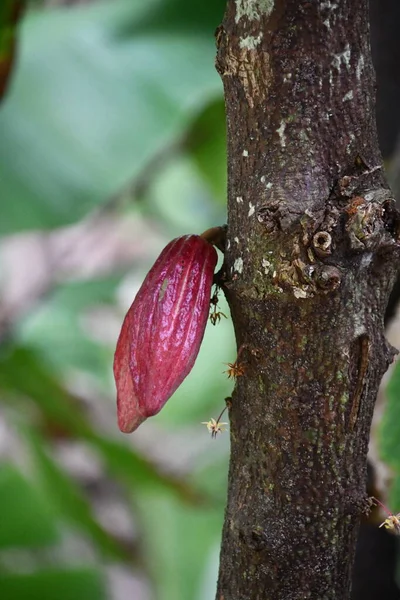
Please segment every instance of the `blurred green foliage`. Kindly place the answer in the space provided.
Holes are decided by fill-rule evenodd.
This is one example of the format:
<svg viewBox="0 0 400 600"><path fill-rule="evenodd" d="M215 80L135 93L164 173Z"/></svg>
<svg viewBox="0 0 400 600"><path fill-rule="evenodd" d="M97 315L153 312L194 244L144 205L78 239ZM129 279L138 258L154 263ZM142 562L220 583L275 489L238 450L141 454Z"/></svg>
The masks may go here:
<svg viewBox="0 0 400 600"><path fill-rule="evenodd" d="M231 320L224 320L215 328L208 326L201 352L191 374L157 418L142 426L140 436L127 437L117 432L112 365L117 330L109 332L107 317L121 323L127 304L120 296L133 275L136 288L164 243L175 235L202 230L225 221L226 184L225 125L221 83L214 68L214 31L222 19L225 0L111 0L61 6L31 1L18 30L17 60L8 91L0 107L0 266L2 262L2 242L18 239L9 235L60 235L59 227L89 223L95 217L148 224L141 237L140 226L135 230L138 251L146 240L146 231L153 230L157 238L151 250L130 262L125 259L92 275L53 273L49 283L23 309L3 318L0 305L0 587L2 600L38 599L42 600L121 599L108 573L119 566L146 583L140 588L144 600L208 600L214 592L227 477L228 435L213 442L200 423L219 413L232 386L224 374L224 363L235 359ZM132 521L126 532L99 514L97 486L117 500ZM76 448L88 456L97 475L93 484L62 461L63 450ZM6 298L7 276L0 273L0 289ZM78 260L83 269L89 260L84 248ZM230 312L221 298L221 311ZM32 256L31 270L39 269ZM100 317L89 323L98 310ZM7 425L4 437L1 422Z"/></svg>
<svg viewBox="0 0 400 600"><path fill-rule="evenodd" d="M15 54L17 27L25 4L24 0L3 0L0 4L0 100L2 99L8 87L12 70Z"/></svg>
<svg viewBox="0 0 400 600"><path fill-rule="evenodd" d="M87 569L76 569L74 570L60 570L44 571L21 575L10 574L0 575L0 583L3 597L9 600L19 600L22 598L33 600L73 600L85 600L89 598L100 600L105 599L104 587L98 575L95 571Z"/></svg>
<svg viewBox="0 0 400 600"><path fill-rule="evenodd" d="M83 8L34 11L25 18L21 30L19 63L10 94L0 114L0 176L3 196L13 199L4 206L0 227L2 234L24 229L62 226L80 219L96 206L105 202L128 181L136 177L155 154L186 133L195 116L213 99L222 93L219 79L213 68L214 51L212 34L222 15L222 2L191 3L190 11L182 1L120 0L116 2L95 2Z"/></svg>
<svg viewBox="0 0 400 600"><path fill-rule="evenodd" d="M55 521L45 497L41 497L37 490L11 464L3 463L0 473L0 491L2 514L8 518L2 518L2 526L0 530L0 548L15 547L36 547L56 543L58 536Z"/></svg>
<svg viewBox="0 0 400 600"><path fill-rule="evenodd" d="M390 500L390 510L394 512L400 512L400 405L399 401L400 393L400 364L398 361L394 368L386 389L387 400L387 404L380 428L379 444L381 457L388 465L392 470L394 477L391 487Z"/></svg>

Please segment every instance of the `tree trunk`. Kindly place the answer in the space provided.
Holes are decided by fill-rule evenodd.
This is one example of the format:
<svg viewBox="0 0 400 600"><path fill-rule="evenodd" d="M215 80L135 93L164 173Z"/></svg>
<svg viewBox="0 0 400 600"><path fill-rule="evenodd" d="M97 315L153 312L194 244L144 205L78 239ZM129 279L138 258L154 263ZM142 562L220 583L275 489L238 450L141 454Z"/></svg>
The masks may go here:
<svg viewBox="0 0 400 600"><path fill-rule="evenodd" d="M228 499L223 534L217 600L349 599L352 567L360 515L366 508L366 459L370 426L378 385L394 354L383 334L383 315L396 274L396 264L399 254L399 222L392 197L384 178L375 125L374 76L370 55L367 0L315 1L283 0L229 0L224 20L217 33L217 68L224 82L228 133L228 227L223 288L229 301L244 375L238 376L230 410L231 452Z"/></svg>

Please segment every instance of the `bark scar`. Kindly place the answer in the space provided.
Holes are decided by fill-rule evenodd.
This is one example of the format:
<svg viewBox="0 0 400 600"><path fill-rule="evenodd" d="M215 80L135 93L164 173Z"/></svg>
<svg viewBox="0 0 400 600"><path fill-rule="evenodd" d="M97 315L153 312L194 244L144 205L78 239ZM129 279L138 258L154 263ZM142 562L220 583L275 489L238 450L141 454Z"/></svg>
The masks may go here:
<svg viewBox="0 0 400 600"><path fill-rule="evenodd" d="M359 348L358 373L357 381L352 403L349 421L350 429L353 430L359 415L360 401L364 388L365 381L369 363L370 351L370 341L368 335L364 334L358 338Z"/></svg>

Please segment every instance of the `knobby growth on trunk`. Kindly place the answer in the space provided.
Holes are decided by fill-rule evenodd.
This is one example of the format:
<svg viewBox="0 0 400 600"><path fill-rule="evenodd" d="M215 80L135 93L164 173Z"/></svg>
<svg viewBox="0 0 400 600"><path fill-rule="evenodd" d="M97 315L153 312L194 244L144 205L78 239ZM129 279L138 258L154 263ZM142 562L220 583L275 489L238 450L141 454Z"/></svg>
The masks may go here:
<svg viewBox="0 0 400 600"><path fill-rule="evenodd" d="M217 33L217 68L224 82L228 135L228 228L223 287L230 306L244 375L238 377L230 408L231 444L228 503L225 518L217 595L218 600L348 599L360 513L366 509L365 477L369 433L377 387L395 352L384 339L383 315L395 277L399 250L399 222L391 193L385 180L377 141L374 106L374 75L370 56L367 0L315 1L291 0L228 0L225 17Z"/></svg>

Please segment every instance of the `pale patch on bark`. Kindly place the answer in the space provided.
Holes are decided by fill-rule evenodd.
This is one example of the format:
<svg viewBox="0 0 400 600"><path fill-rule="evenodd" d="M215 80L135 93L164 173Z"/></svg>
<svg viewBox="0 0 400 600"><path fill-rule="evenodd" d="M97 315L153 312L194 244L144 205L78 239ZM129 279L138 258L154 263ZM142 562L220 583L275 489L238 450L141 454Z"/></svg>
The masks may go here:
<svg viewBox="0 0 400 600"><path fill-rule="evenodd" d="M342 102L345 102L349 100L353 99L354 93L353 95L353 90L350 90L350 91L346 93L342 100Z"/></svg>
<svg viewBox="0 0 400 600"><path fill-rule="evenodd" d="M358 80L360 80L362 74L364 69L364 56L361 54L358 61L356 69L356 75Z"/></svg>
<svg viewBox="0 0 400 600"><path fill-rule="evenodd" d="M240 257L236 259L234 263L234 271L238 273L242 273L243 269L243 259Z"/></svg>
<svg viewBox="0 0 400 600"><path fill-rule="evenodd" d="M223 76L235 76L239 78L245 94L247 102L251 108L257 103L267 96L269 87L271 81L270 62L268 53L263 52L263 63L264 75L262 78L258 75L256 66L260 65L258 50L240 46L238 56L233 53L230 48L228 48ZM260 88L261 80L264 85Z"/></svg>
<svg viewBox="0 0 400 600"><path fill-rule="evenodd" d="M267 18L272 12L274 7L274 0L235 0L236 7L236 11L235 20L237 24L241 18L246 17L249 21L259 20L264 14Z"/></svg>
<svg viewBox="0 0 400 600"><path fill-rule="evenodd" d="M285 133L286 123L283 121L282 121L279 128L276 130L279 135L281 146L281 147L285 147L286 145L286 137L284 131Z"/></svg>
<svg viewBox="0 0 400 600"><path fill-rule="evenodd" d="M334 55L332 61L333 68L334 66L339 72L342 64L343 63L347 69L350 67L351 50L350 49L349 44L347 44L345 50L342 52Z"/></svg>
<svg viewBox="0 0 400 600"><path fill-rule="evenodd" d="M307 293L304 289L295 287L293 289L294 296L299 299L303 298L307 298Z"/></svg>
<svg viewBox="0 0 400 600"><path fill-rule="evenodd" d="M244 38L241 39L239 43L240 48L243 49L254 50L261 42L263 35L261 31L257 37L253 36L248 36Z"/></svg>

